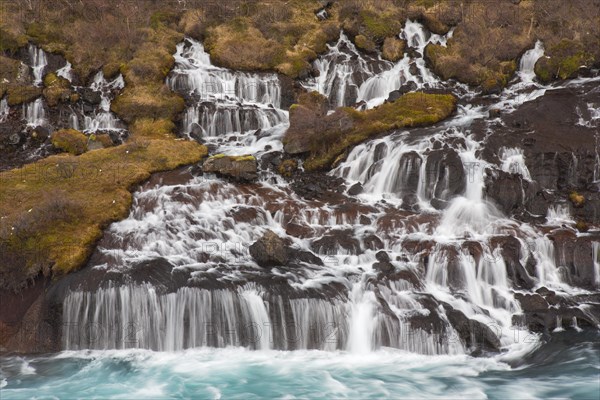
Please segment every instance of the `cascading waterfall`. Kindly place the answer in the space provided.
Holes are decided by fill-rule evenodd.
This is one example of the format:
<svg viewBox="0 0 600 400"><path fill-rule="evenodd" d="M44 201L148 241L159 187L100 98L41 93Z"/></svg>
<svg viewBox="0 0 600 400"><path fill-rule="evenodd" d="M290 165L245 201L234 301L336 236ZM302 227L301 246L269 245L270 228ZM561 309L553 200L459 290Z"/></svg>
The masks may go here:
<svg viewBox="0 0 600 400"><path fill-rule="evenodd" d="M45 118L45 111L43 101L40 97L34 101L23 105L23 118L26 122L26 125L30 127L35 127L44 125L46 121Z"/></svg>
<svg viewBox="0 0 600 400"><path fill-rule="evenodd" d="M183 120L183 133L189 135L197 125L201 130L200 136L216 137L238 132L243 134L249 131L269 129L288 122L287 112L281 110L281 88L276 74L261 74L236 72L214 66L210 63L210 56L206 53L202 44L190 38L186 38L184 42L178 44L175 56L176 66L167 80L169 87L193 99L192 104L187 108Z"/></svg>
<svg viewBox="0 0 600 400"><path fill-rule="evenodd" d="M544 54L544 50L543 43L539 39L536 43L534 48L529 50L525 52L521 58L520 63L518 75L522 81L522 82L527 84L533 82L535 77L534 67L536 63Z"/></svg>
<svg viewBox="0 0 600 400"><path fill-rule="evenodd" d="M447 41L452 35L452 30L446 36L430 35L421 24L415 21L407 20L399 37L407 42L408 47L415 48L417 57L413 59L407 53L395 64L380 58L375 59L361 54L343 32L334 46L328 45L328 53L318 58L312 65L319 73L318 77L307 80L303 85L309 90L315 90L329 98L331 107L352 106L356 103L365 103L365 108L372 108L381 104L387 99L390 93L410 83L414 86L408 91L423 88L429 88L438 86L440 82L426 66L423 56L425 47L430 43L434 43L445 46Z"/></svg>
<svg viewBox="0 0 600 400"><path fill-rule="evenodd" d="M28 50L34 81L34 85L41 86L42 84L44 70L47 65L47 60L46 53L42 49L30 44Z"/></svg>
<svg viewBox="0 0 600 400"><path fill-rule="evenodd" d="M61 68L56 71L57 76L62 77L66 79L70 82L72 82L73 78L73 74L72 65L71 63L67 61L64 67Z"/></svg>
<svg viewBox="0 0 600 400"><path fill-rule="evenodd" d="M515 296L507 263L494 239L502 235L514 237L521 248L518 262L535 261L535 286L570 290L557 269L554 245L542 232L504 216L484 195L486 173L505 171L531 181L522 150L503 147L497 166L480 159L481 144L470 133L471 121L487 117L490 109L506 105L506 96L487 107L462 107L451 120L412 138L404 131L358 145L330 175L344 177L349 184L360 182L365 192L356 196L359 212L298 197L287 183L267 178L253 184L235 185L210 175L186 178L182 183L147 186L136 193L129 218L111 225L98 249L100 260L92 270L125 276L149 260L159 260L170 269L161 283L125 279L123 285L109 284L93 290L83 288L70 292L63 303L64 348L143 348L167 351L203 346L243 346L254 349L322 349L364 353L387 346L425 354L462 354L471 345L451 338L459 336L456 312L494 332L502 348L511 348L514 332L525 329L513 324L512 316L523 311ZM201 43L187 39L176 47L176 67L167 80L170 88L186 95L188 106L183 121L183 132L190 135L200 127L203 139L220 151L263 155L267 143L275 149L287 124L287 113L281 110L281 89L277 75L241 73L213 66ZM314 62L321 75L304 86L328 95L332 106L354 103L357 98L373 107L409 80L421 88L438 82L418 59L411 75L408 55L396 65L362 56L343 34L327 54ZM321 265L305 258L292 268L282 266L270 269L259 266L248 253L248 245L259 239L267 228L286 238L297 251L311 251L325 261ZM427 43L445 44L446 37L428 34L419 23L408 21L401 35L421 55ZM383 245L358 252L342 240L330 246L314 244L332 233L349 232L345 240L363 247L366 235L377 232ZM376 262L407 279L379 280ZM430 246L407 256L403 246L412 240ZM526 76L541 47L521 62L521 75ZM288 230L301 225L312 233L308 235L288 235ZM597 278L600 246L593 244ZM380 261L380 247L389 254L389 264ZM409 204L423 212L415 215L404 210ZM420 271L419 256L428 254ZM248 134L255 129L264 130L260 135ZM98 89L107 83L99 76ZM404 78L393 76L402 70ZM186 278L177 282L178 273Z"/></svg>
<svg viewBox="0 0 600 400"><path fill-rule="evenodd" d="M121 74L111 81L107 81L102 71L98 71L89 87L93 90L101 93L101 102L98 110L92 115L84 115L83 122L83 131L86 133L93 133L99 131L123 131L125 127L123 123L110 111L110 107L113 91L121 90L126 85ZM72 128L76 129L79 124L78 120L72 116L70 120Z"/></svg>

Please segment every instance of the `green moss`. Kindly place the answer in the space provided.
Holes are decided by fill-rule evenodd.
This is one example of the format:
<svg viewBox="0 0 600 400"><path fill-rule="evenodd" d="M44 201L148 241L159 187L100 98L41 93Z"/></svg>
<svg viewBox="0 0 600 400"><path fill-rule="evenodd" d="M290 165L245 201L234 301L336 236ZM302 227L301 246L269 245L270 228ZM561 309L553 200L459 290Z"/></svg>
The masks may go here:
<svg viewBox="0 0 600 400"><path fill-rule="evenodd" d="M9 85L7 91L7 101L9 106L13 106L25 103L28 103L34 100L42 94L42 89L37 87L22 85Z"/></svg>
<svg viewBox="0 0 600 400"><path fill-rule="evenodd" d="M569 199L573 205L574 207L578 208L582 207L585 203L585 197L582 195L576 192L571 192L569 195Z"/></svg>
<svg viewBox="0 0 600 400"><path fill-rule="evenodd" d="M156 85L126 87L123 93L114 100L111 104L111 110L128 123L132 123L138 119L157 120L165 119L172 120L186 107L183 99L169 90L164 84Z"/></svg>
<svg viewBox="0 0 600 400"><path fill-rule="evenodd" d="M398 14L378 13L370 10L366 10L361 13L362 25L364 28L364 35L375 41L382 42L387 36L393 36L399 33L402 27L402 23Z"/></svg>
<svg viewBox="0 0 600 400"><path fill-rule="evenodd" d="M296 160L292 159L290 159L282 161L278 168L278 170L279 174L285 177L291 177L298 167L298 164Z"/></svg>
<svg viewBox="0 0 600 400"><path fill-rule="evenodd" d="M207 154L207 148L194 142L168 139L164 140L149 140L144 147L129 144L88 152L79 156L65 155L53 156L14 170L0 172L0 196L3 200L0 204L0 215L3 219L3 225L16 228L2 233L2 241L12 243L14 248L18 249L21 257L19 265L24 280L37 275L40 271L39 260L43 258L54 275L60 275L80 268L92 252L94 244L102 235L102 230L111 223L127 216L132 198L130 191L138 184L148 178L152 172L162 171L197 162ZM29 214L43 215L52 210L53 218L42 224L32 223ZM2 257L0 261L0 274L13 273L15 266ZM59 193L62 211L56 212L56 198L48 193ZM36 245L36 252L26 251Z"/></svg>
<svg viewBox="0 0 600 400"><path fill-rule="evenodd" d="M75 155L80 155L87 151L88 138L81 132L73 129L64 129L55 132L52 134L51 139L52 145L57 149Z"/></svg>
<svg viewBox="0 0 600 400"><path fill-rule="evenodd" d="M241 162L246 161L256 161L256 158L252 155L242 155L240 156L229 156L232 161L237 161Z"/></svg>
<svg viewBox="0 0 600 400"><path fill-rule="evenodd" d="M137 137L143 137L147 138L154 137L162 137L167 136L173 133L175 129L175 124L171 120L167 119L154 119L145 118L141 119L138 119L133 122L130 127L130 130L133 135Z"/></svg>
<svg viewBox="0 0 600 400"><path fill-rule="evenodd" d="M407 93L394 102L384 104L372 110L361 112L351 108L338 109L334 114L325 118L324 128L312 137L312 148L309 156L304 165L307 170L316 170L328 168L338 156L352 147L378 134L400 128L430 125L448 117L454 110L456 106L456 99L451 95L426 94L422 93ZM327 126L327 119L337 122Z"/></svg>

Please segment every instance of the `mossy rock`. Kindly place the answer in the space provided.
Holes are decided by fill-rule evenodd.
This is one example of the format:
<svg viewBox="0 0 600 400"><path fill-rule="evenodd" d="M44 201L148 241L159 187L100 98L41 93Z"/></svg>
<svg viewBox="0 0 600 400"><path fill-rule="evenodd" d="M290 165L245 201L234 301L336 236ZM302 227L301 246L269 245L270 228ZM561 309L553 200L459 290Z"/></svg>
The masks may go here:
<svg viewBox="0 0 600 400"><path fill-rule="evenodd" d="M65 103L70 101L71 97L71 89L66 89L59 87L51 87L43 90L43 95L47 102L50 107L54 107L60 103Z"/></svg>
<svg viewBox="0 0 600 400"><path fill-rule="evenodd" d="M540 58L536 63L534 70L539 80L545 83L548 83L556 79L568 79L576 77L581 66L589 66L593 64L595 60L592 54L585 51L581 43L572 40L562 39L559 43L549 48L545 56Z"/></svg>
<svg viewBox="0 0 600 400"><path fill-rule="evenodd" d="M25 103L29 103L42 95L42 89L38 87L22 85L9 85L7 91L7 101L9 106L13 106Z"/></svg>
<svg viewBox="0 0 600 400"><path fill-rule="evenodd" d="M453 95L433 94L427 94L417 92L404 94L396 101L384 104L374 109L365 111L358 111L349 107L340 108L332 114L318 117L313 116L312 121L309 117L295 118L293 113L308 109L305 105L299 105L294 112L290 112L290 126L283 140L285 151L291 154L296 154L308 152L309 156L304 163L304 167L309 171L327 169L342 154L358 144L376 135L401 128L430 125L450 116L456 107L456 99Z"/></svg>
<svg viewBox="0 0 600 400"><path fill-rule="evenodd" d="M55 132L52 134L51 139L52 145L57 149L75 155L80 155L87 151L88 137L81 132L73 129L64 129Z"/></svg>
<svg viewBox="0 0 600 400"><path fill-rule="evenodd" d="M181 113L185 107L184 99L172 92L164 85L164 84L159 86L150 85L144 86L126 87L123 93L114 100L111 104L111 110L114 112L127 123L132 123L137 120L173 120L177 114Z"/></svg>
<svg viewBox="0 0 600 400"><path fill-rule="evenodd" d="M403 56L406 43L404 40L399 39L395 37L387 37L384 41L382 52L382 58L392 62L396 62L402 58Z"/></svg>
<svg viewBox="0 0 600 400"><path fill-rule="evenodd" d="M44 87L49 88L55 87L64 88L70 89L71 85L69 81L66 79L62 77L58 76L54 72L50 72L44 76L43 81Z"/></svg>
<svg viewBox="0 0 600 400"><path fill-rule="evenodd" d="M296 160L292 159L289 159L282 161L278 168L279 175L290 178L298 168L298 164Z"/></svg>
<svg viewBox="0 0 600 400"><path fill-rule="evenodd" d="M355 36L354 41L357 47L358 48L366 52L371 53L375 53L377 49L377 45L374 42L363 35L359 35Z"/></svg>

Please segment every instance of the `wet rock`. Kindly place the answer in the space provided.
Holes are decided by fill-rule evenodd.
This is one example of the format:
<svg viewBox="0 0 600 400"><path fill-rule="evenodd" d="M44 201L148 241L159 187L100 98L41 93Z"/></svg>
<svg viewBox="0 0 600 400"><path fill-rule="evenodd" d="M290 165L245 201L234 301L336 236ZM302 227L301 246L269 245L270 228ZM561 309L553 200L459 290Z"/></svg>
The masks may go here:
<svg viewBox="0 0 600 400"><path fill-rule="evenodd" d="M355 196L363 192L363 188L361 183L359 182L354 184L348 189L347 193L352 196Z"/></svg>
<svg viewBox="0 0 600 400"><path fill-rule="evenodd" d="M561 260L561 264L564 268L564 272L567 276L562 277L572 285L588 289L595 289L595 280L594 263L592 242L600 242L600 234L579 236L571 230L564 229L562 230L554 230L549 234L549 238L554 242L554 246L556 250L556 259Z"/></svg>
<svg viewBox="0 0 600 400"><path fill-rule="evenodd" d="M326 201L331 201L335 202L340 200L340 196L338 194L343 192L345 188L344 184L345 182L343 178L331 176L326 174L318 173L314 173L310 174L303 174L295 178L291 185L292 189L299 195L308 199L318 199Z"/></svg>
<svg viewBox="0 0 600 400"><path fill-rule="evenodd" d="M283 153L279 151L271 151L262 155L260 161L262 169L271 169L275 170L279 166L282 161L283 157Z"/></svg>
<svg viewBox="0 0 600 400"><path fill-rule="evenodd" d="M202 139L204 135L204 131L202 127L197 123L193 123L191 126L190 137L191 135L194 139L198 140Z"/></svg>
<svg viewBox="0 0 600 400"><path fill-rule="evenodd" d="M42 126L38 126L33 129L33 130L31 134L31 137L39 141L45 141L50 136L50 132L48 128Z"/></svg>
<svg viewBox="0 0 600 400"><path fill-rule="evenodd" d="M208 158L204 163L203 168L204 172L212 172L232 178L235 180L246 181L251 181L258 178L257 169L257 160L252 156L242 156L238 157L219 155Z"/></svg>
<svg viewBox="0 0 600 400"><path fill-rule="evenodd" d="M489 118L493 119L501 116L502 112L500 109L490 109L489 112Z"/></svg>
<svg viewBox="0 0 600 400"><path fill-rule="evenodd" d="M286 242L271 230L267 230L261 238L249 247L250 254L259 265L263 267L280 266L285 265L289 259Z"/></svg>
<svg viewBox="0 0 600 400"><path fill-rule="evenodd" d="M100 92L99 92L87 87L82 87L78 89L78 93L81 95L80 96L83 101L92 105L96 105L100 104L101 100L101 96Z"/></svg>
<svg viewBox="0 0 600 400"><path fill-rule="evenodd" d="M521 244L518 239L512 236L499 236L491 239L490 244L492 248L500 247L502 257L505 263L508 276L516 287L527 289L533 288L535 281L529 274L521 262Z"/></svg>
<svg viewBox="0 0 600 400"><path fill-rule="evenodd" d="M508 173L499 169L490 174L486 174L485 183L485 195L496 204L503 213L507 215L514 215L522 206L524 202L523 193L524 193L523 186L527 186L527 182L523 179L521 175Z"/></svg>
<svg viewBox="0 0 600 400"><path fill-rule="evenodd" d="M376 253L376 257L377 261L382 262L390 262L390 258L387 252L383 251L380 251Z"/></svg>
<svg viewBox="0 0 600 400"><path fill-rule="evenodd" d="M455 150L451 149L432 150L428 155L426 162L426 174L425 178L428 197L435 198L446 201L455 196L463 193L466 186L466 177L461 158ZM478 166L475 165L470 167L476 168Z"/></svg>
<svg viewBox="0 0 600 400"><path fill-rule="evenodd" d="M502 346L497 332L495 332L483 323L467 317L460 311L455 309L447 304L443 304L447 317L451 324L457 332L464 344L478 355L481 351L488 352L498 352Z"/></svg>
<svg viewBox="0 0 600 400"><path fill-rule="evenodd" d="M236 223L263 223L267 220L263 210L260 210L255 207L245 206L235 206L229 213Z"/></svg>
<svg viewBox="0 0 600 400"><path fill-rule="evenodd" d="M387 276L389 280L396 281L403 281L407 282L415 289L420 290L423 288L423 284L415 272L409 269L400 269L402 270L397 270L393 272Z"/></svg>
<svg viewBox="0 0 600 400"><path fill-rule="evenodd" d="M354 232L351 230L339 230L335 229L331 230L322 237L313 241L311 245L312 249L318 253L330 255L345 254L353 254L355 255L363 253L359 242L354 236Z"/></svg>
<svg viewBox="0 0 600 400"><path fill-rule="evenodd" d="M372 265L372 268L376 271L386 275L388 275L395 271L395 268L391 262L383 261L385 262L377 262Z"/></svg>
<svg viewBox="0 0 600 400"><path fill-rule="evenodd" d="M384 245L382 241L377 235L373 234L366 236L363 240L364 245L365 249L374 250L379 250L384 248Z"/></svg>
<svg viewBox="0 0 600 400"><path fill-rule="evenodd" d="M548 304L546 300L539 294L535 293L536 294L529 294L515 293L515 298L520 304L523 310L527 312L531 311L548 310Z"/></svg>
<svg viewBox="0 0 600 400"><path fill-rule="evenodd" d="M267 230L261 238L249 247L250 254L257 263L262 267L281 267L285 266L290 267L302 267L299 263L322 266L323 262L319 257L308 251L290 247L290 241L281 238L271 230Z"/></svg>

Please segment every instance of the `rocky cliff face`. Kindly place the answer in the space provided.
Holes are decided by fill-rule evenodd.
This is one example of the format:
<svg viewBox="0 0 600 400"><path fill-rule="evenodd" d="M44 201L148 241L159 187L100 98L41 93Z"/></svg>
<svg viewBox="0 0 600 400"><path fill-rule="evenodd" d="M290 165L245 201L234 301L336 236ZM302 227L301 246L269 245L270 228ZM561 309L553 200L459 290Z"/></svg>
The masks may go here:
<svg viewBox="0 0 600 400"><path fill-rule="evenodd" d="M390 346L427 354L500 352L509 346L512 330L549 333L558 328L595 328L599 327L600 246L600 162L598 136L600 97L595 51L588 45L595 26L582 16L580 25L589 28L574 52L549 34L554 11L535 9L536 2L511 2L499 11L486 4L473 4L473 16L485 12L499 28L490 30L490 38L506 38L496 49L487 48L494 40L472 42L486 33L442 5L363 10L357 2L328 2L317 9L280 10L282 21L256 25L266 11L259 6L233 24L208 13L207 27L199 27L193 10L153 15L142 39L132 33L135 55L111 53L105 65L81 63L70 70L65 58L16 41L15 48L4 48L2 63L11 67L0 116L1 182L11 182L0 194L9 198L0 211L0 250L11 251L0 272L3 303L10 304L0 312L0 344L3 349L26 352L84 348L144 347L159 350L177 350L200 345L287 349L346 349ZM95 175L30 180L30 170L66 162L92 170ZM79 124L80 152L60 155L55 131ZM50 50L64 32L49 33L33 24L25 34ZM274 339L272 344L249 338L246 326L261 326ZM546 39L548 60L540 61L542 47L533 39ZM568 41L576 41L572 24L562 23ZM524 11L509 25L506 9ZM560 75L574 60L586 67ZM81 242L56 244L51 239L67 236ZM78 49L67 46L64 51L73 62ZM299 21L294 32L287 31L293 14ZM304 330L303 336L292 342L295 328ZM150 176L193 162L193 166ZM181 32L207 40L184 39ZM209 149L213 157L197 164ZM124 340L134 327L134 342ZM580 75L578 80L547 83Z"/></svg>

